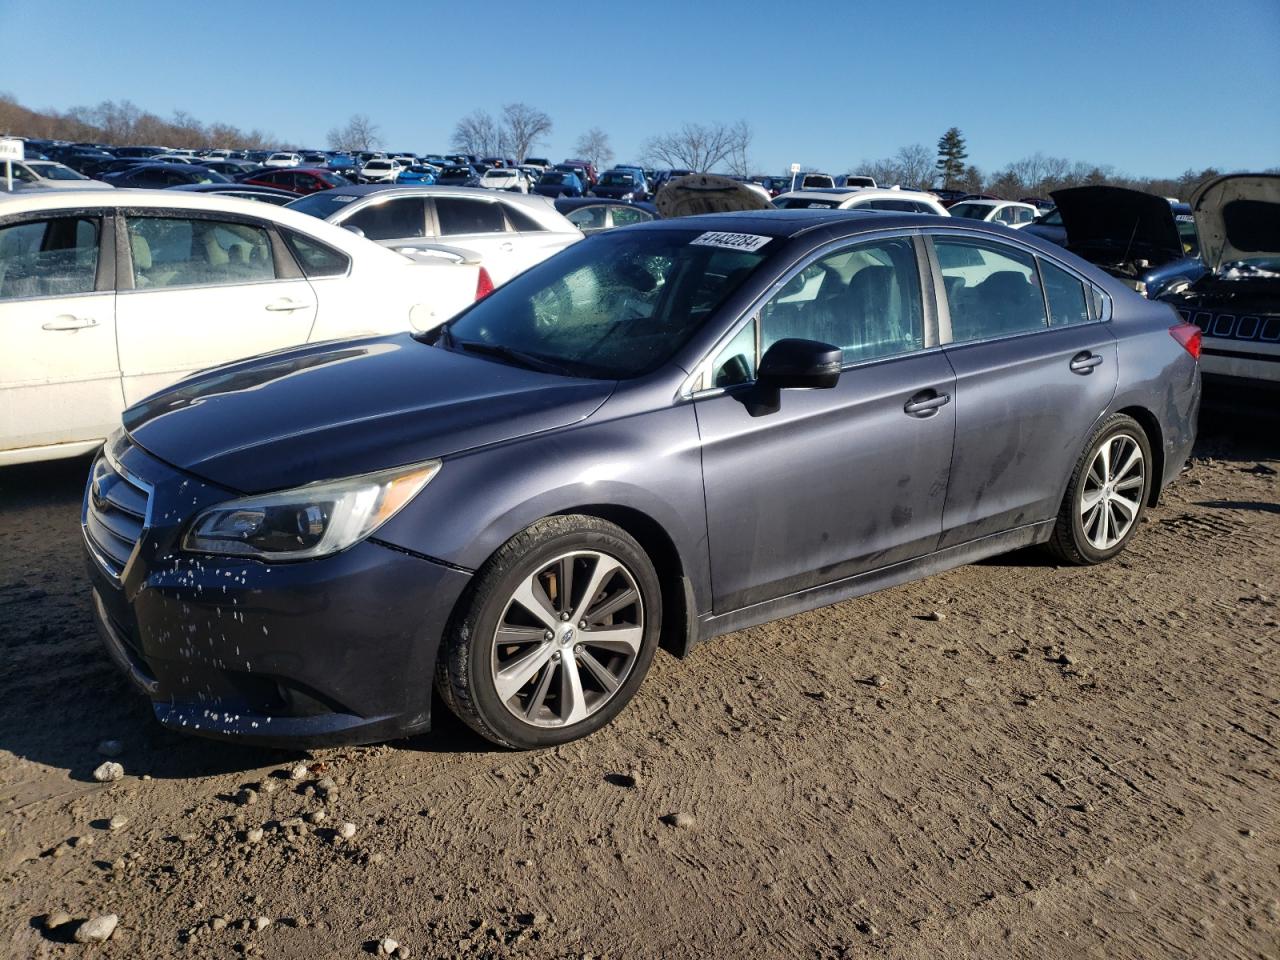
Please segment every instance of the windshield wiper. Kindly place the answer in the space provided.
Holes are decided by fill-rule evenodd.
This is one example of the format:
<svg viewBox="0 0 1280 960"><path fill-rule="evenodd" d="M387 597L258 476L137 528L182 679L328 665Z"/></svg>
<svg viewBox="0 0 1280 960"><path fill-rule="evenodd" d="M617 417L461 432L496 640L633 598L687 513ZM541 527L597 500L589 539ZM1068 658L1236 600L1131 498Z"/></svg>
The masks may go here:
<svg viewBox="0 0 1280 960"><path fill-rule="evenodd" d="M494 357L529 369L563 375L572 375L568 368L540 356L522 351L500 344L488 343L483 341L455 339L449 334L450 344L469 352Z"/></svg>

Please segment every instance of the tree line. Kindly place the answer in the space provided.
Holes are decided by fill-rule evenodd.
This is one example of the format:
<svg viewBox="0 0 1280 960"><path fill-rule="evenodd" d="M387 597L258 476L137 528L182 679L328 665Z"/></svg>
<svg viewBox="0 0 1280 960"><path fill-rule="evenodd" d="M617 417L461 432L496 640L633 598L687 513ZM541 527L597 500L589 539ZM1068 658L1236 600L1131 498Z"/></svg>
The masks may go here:
<svg viewBox="0 0 1280 960"><path fill-rule="evenodd" d="M1218 169L1188 170L1178 177L1148 178L1128 176L1111 165L1075 161L1038 152L988 171L968 163L967 144L959 128L952 127L940 137L934 150L922 144L905 145L888 157L861 160L846 172L873 176L879 185L926 189L944 188L1016 198L1022 196L1043 197L1060 188L1085 185L1115 185L1185 200L1200 182L1220 174ZM178 148L231 147L254 149L292 149L298 145L279 141L271 132L254 129L246 131L226 123L203 123L182 110L165 119L128 101L109 101L57 111L26 108L10 95L0 93L0 134L124 145L155 144ZM733 122L689 123L643 141L636 159L647 166L723 172L741 176L759 174L750 156L754 133L745 119ZM516 102L503 105L496 114L478 108L456 122L449 145L456 151L479 156L511 156L522 162L550 138L554 128L550 115L532 105ZM328 146L334 150L367 151L384 146L380 128L366 114L358 114L328 132ZM616 158L607 131L595 125L575 139L574 156L590 161L602 171Z"/></svg>
<svg viewBox="0 0 1280 960"><path fill-rule="evenodd" d="M225 147L268 149L282 146L273 133L255 128L247 131L226 123L203 123L184 111L177 111L168 120L141 108L129 101L104 101L94 106L77 106L64 111L31 109L22 105L12 95L0 93L0 132L32 138L108 143L115 145L157 145L176 148Z"/></svg>

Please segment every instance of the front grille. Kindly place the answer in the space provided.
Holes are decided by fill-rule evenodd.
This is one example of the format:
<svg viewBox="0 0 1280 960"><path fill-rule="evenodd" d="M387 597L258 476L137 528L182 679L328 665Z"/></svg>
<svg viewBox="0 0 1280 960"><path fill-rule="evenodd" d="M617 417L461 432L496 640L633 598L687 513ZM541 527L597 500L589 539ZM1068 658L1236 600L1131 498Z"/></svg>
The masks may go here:
<svg viewBox="0 0 1280 960"><path fill-rule="evenodd" d="M1207 337L1240 341L1274 343L1280 342L1280 315L1270 315L1242 312L1224 312L1178 308L1178 312L1184 320L1199 327Z"/></svg>
<svg viewBox="0 0 1280 960"><path fill-rule="evenodd" d="M85 534L98 560L114 578L120 579L146 527L150 493L147 488L114 465L105 452L97 458L91 471L83 519Z"/></svg>

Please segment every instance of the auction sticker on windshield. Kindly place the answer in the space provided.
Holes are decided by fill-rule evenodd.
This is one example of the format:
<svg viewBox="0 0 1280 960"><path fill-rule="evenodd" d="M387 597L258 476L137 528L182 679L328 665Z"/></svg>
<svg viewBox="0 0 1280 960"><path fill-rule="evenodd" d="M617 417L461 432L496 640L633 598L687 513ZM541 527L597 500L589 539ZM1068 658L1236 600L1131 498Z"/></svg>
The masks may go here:
<svg viewBox="0 0 1280 960"><path fill-rule="evenodd" d="M758 250L768 243L772 238L767 236L725 232L706 232L689 242L693 245L699 245L751 252Z"/></svg>

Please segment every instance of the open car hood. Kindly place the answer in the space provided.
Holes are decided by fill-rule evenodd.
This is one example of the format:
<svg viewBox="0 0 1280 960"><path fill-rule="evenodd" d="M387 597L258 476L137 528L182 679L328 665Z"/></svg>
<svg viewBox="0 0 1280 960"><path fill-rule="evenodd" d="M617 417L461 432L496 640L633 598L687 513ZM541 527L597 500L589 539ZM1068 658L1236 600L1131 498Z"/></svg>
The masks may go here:
<svg viewBox="0 0 1280 960"><path fill-rule="evenodd" d="M1061 215L1069 249L1088 260L1111 262L1140 258L1151 260L1157 265L1183 257L1184 253L1172 208L1168 200L1148 193L1111 186L1085 186L1054 191L1051 195Z"/></svg>
<svg viewBox="0 0 1280 960"><path fill-rule="evenodd" d="M669 218L714 213L765 210L773 209L764 190L752 185L726 177L708 174L694 174L669 181L660 190L655 201L662 218Z"/></svg>
<svg viewBox="0 0 1280 960"><path fill-rule="evenodd" d="M1280 257L1280 174L1232 174L1215 178L1201 185L1193 194L1190 202L1200 239L1201 254L1210 270L1217 272L1223 264L1256 257Z"/></svg>

